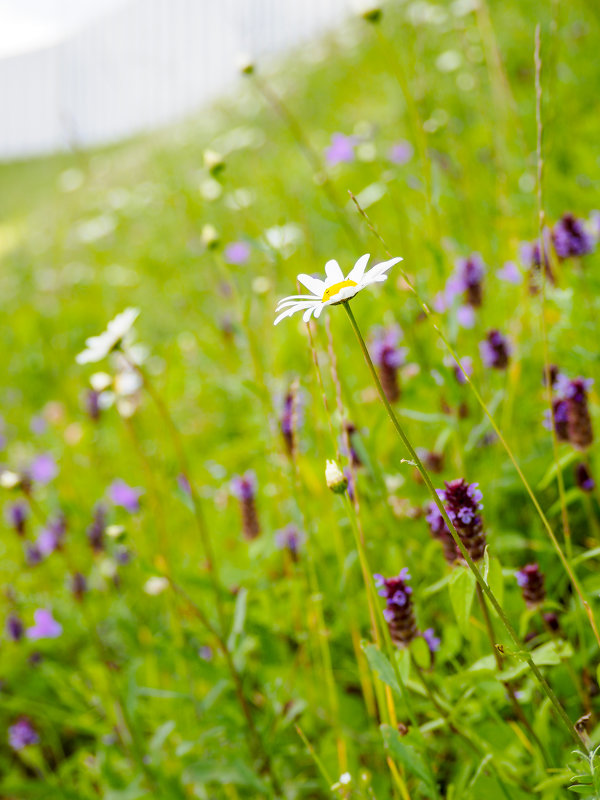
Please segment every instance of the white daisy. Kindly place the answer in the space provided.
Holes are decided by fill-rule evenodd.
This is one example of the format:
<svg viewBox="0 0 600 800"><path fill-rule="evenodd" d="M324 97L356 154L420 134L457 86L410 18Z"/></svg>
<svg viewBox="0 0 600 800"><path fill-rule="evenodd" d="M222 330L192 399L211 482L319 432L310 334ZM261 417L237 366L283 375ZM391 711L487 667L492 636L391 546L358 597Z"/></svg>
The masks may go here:
<svg viewBox="0 0 600 800"><path fill-rule="evenodd" d="M135 308L128 308L108 323L106 330L97 336L90 337L86 341L86 349L76 356L77 363L82 364L98 362L104 358L121 343L123 339L129 332L139 314L139 310Z"/></svg>
<svg viewBox="0 0 600 800"><path fill-rule="evenodd" d="M312 316L318 319L324 307L346 301L371 284L386 281L388 269L404 259L394 258L378 264L365 272L370 255L366 254L358 259L346 278L337 261L332 259L325 264L326 279L322 280L305 274L298 275L297 280L308 289L311 294L289 296L281 300L277 306L278 315L274 321L275 326L283 319L292 315L298 311L303 311L303 322L308 322Z"/></svg>

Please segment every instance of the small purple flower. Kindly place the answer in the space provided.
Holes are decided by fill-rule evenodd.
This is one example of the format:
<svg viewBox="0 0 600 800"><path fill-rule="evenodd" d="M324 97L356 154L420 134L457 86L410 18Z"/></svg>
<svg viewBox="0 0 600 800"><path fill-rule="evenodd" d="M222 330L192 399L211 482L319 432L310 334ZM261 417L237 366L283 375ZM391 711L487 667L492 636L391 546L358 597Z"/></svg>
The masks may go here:
<svg viewBox="0 0 600 800"><path fill-rule="evenodd" d="M564 215L555 225L552 231L552 236L556 253L560 259L565 259L571 257L580 257L590 253L594 250L595 243L592 235L586 230L584 221L577 218L572 214L569 213Z"/></svg>
<svg viewBox="0 0 600 800"><path fill-rule="evenodd" d="M290 523L285 527L276 532L275 537L275 542L278 549L287 550L294 561L298 561L299 552L300 548L304 541L304 533L298 529L296 525Z"/></svg>
<svg viewBox="0 0 600 800"><path fill-rule="evenodd" d="M66 522L64 516L61 515L50 522L39 534L36 541L36 545L41 555L45 557L49 555L61 546L64 535L66 531Z"/></svg>
<svg viewBox="0 0 600 800"><path fill-rule="evenodd" d="M26 747L34 745L39 742L39 736L33 727L30 721L25 717L21 717L18 721L8 728L9 738L9 743L11 748L16 751L20 751Z"/></svg>
<svg viewBox="0 0 600 800"><path fill-rule="evenodd" d="M27 543L25 546L25 554L26 564L29 566L36 566L40 564L43 560L43 556L37 544L35 543Z"/></svg>
<svg viewBox="0 0 600 800"><path fill-rule="evenodd" d="M325 157L328 164L333 166L339 163L348 163L354 161L355 157L354 150L356 143L355 137L345 135L338 132L331 135L331 145L325 150Z"/></svg>
<svg viewBox="0 0 600 800"><path fill-rule="evenodd" d="M441 643L441 639L436 636L433 628L428 628L422 632L422 636L428 645L429 649L432 654L438 651L440 647Z"/></svg>
<svg viewBox="0 0 600 800"><path fill-rule="evenodd" d="M566 424L568 440L572 446L579 450L586 450L593 442L593 431L587 396L589 390L593 383L592 379L587 379L580 377L570 380L565 375L559 375L554 386L558 399L566 404Z"/></svg>
<svg viewBox="0 0 600 800"><path fill-rule="evenodd" d="M552 430L552 424L551 419L553 417L556 436L559 442L569 442L568 427L568 402L559 398L554 398L552 402L552 412L545 410L544 415L543 426L548 430Z"/></svg>
<svg viewBox="0 0 600 800"><path fill-rule="evenodd" d="M575 466L575 476L576 482L579 488L586 492L591 492L595 487L595 482L589 469L585 463L581 462Z"/></svg>
<svg viewBox="0 0 600 800"><path fill-rule="evenodd" d="M250 247L245 241L237 241L229 244L225 247L224 254L225 259L228 263L238 265L245 264L250 255Z"/></svg>
<svg viewBox="0 0 600 800"><path fill-rule="evenodd" d="M88 541L93 551L97 553L103 550L104 546L104 537L106 525L106 509L102 504L98 504L94 511L94 518L92 523L87 530L87 535Z"/></svg>
<svg viewBox="0 0 600 800"><path fill-rule="evenodd" d="M37 640L47 638L56 638L60 636L63 630L61 625L53 617L51 611L44 609L37 609L34 613L34 618L35 624L27 629L27 638L31 640Z"/></svg>
<svg viewBox="0 0 600 800"><path fill-rule="evenodd" d="M30 478L34 481L41 484L46 484L53 480L58 473L58 468L55 460L51 454L47 453L43 453L36 457L31 464L28 471Z"/></svg>
<svg viewBox="0 0 600 800"><path fill-rule="evenodd" d="M487 334L486 339L480 343L480 351L482 359L486 367L497 369L505 369L508 365L511 349L507 339L498 330L490 330Z"/></svg>
<svg viewBox="0 0 600 800"><path fill-rule="evenodd" d="M478 561L484 556L486 544L486 537L483 528L483 522L479 513L483 507L482 502L483 496L476 483L468 484L461 478L450 481L445 481L445 490L436 490L443 503L448 515L456 530L464 546L473 560Z"/></svg>
<svg viewBox="0 0 600 800"><path fill-rule="evenodd" d="M29 514L29 507L25 502L20 500L5 506L5 517L7 522L20 536L24 536L26 523Z"/></svg>
<svg viewBox="0 0 600 800"><path fill-rule="evenodd" d="M117 479L109 486L109 496L112 503L116 506L122 507L130 513L137 513L140 508L139 498L143 493L143 489L131 487L121 479Z"/></svg>
<svg viewBox="0 0 600 800"><path fill-rule="evenodd" d="M497 270L496 275L500 280L516 285L520 284L523 278L522 274L517 265L514 261L507 261L501 269Z"/></svg>
<svg viewBox="0 0 600 800"><path fill-rule="evenodd" d="M6 632L9 639L15 642L20 641L24 635L24 626L19 617L15 614L10 614L6 621Z"/></svg>
<svg viewBox="0 0 600 800"><path fill-rule="evenodd" d="M467 381L465 377L465 374L470 377L473 373L473 361L471 357L467 356L461 359L461 364L463 369L461 370L457 362L453 366L454 372L457 382L462 385L466 385Z"/></svg>
<svg viewBox="0 0 600 800"><path fill-rule="evenodd" d="M391 162L397 165L402 165L408 162L412 158L414 150L410 142L406 140L399 140L389 149L388 157Z"/></svg>
<svg viewBox="0 0 600 800"><path fill-rule="evenodd" d="M399 647L406 647L418 634L411 597L412 588L406 584L410 579L410 574L407 568L403 568L397 577L385 578L379 574L373 575L376 586L380 587L378 594L386 599L386 606L382 614L388 624L392 641Z"/></svg>
<svg viewBox="0 0 600 800"><path fill-rule="evenodd" d="M455 272L448 281L446 285L446 293L449 303L456 294L465 293L465 302L475 308L482 305L482 294L483 290L482 283L485 271L485 265L479 253L473 253L467 258L458 259Z"/></svg>
<svg viewBox="0 0 600 800"><path fill-rule="evenodd" d="M522 594L528 608L535 608L541 604L544 600L546 595L544 583L544 576L536 562L525 566L520 570L515 573L516 580L522 591Z"/></svg>
<svg viewBox="0 0 600 800"><path fill-rule="evenodd" d="M465 329L472 329L475 325L475 312L473 306L467 304L459 306L456 311L456 316L459 326Z"/></svg>
<svg viewBox="0 0 600 800"><path fill-rule="evenodd" d="M213 651L211 647L207 645L199 647L198 653L199 657L203 660L208 662L212 661L213 657Z"/></svg>
<svg viewBox="0 0 600 800"><path fill-rule="evenodd" d="M257 480L254 471L250 470L243 475L237 475L233 477L230 484L231 492L238 500L243 501L254 499L257 488Z"/></svg>
<svg viewBox="0 0 600 800"><path fill-rule="evenodd" d="M378 369L380 378L386 397L390 403L396 402L400 397L400 388L398 378L398 369L405 363L407 348L398 347L398 343L403 334L399 326L395 325L388 328L375 328L372 346L372 358Z"/></svg>

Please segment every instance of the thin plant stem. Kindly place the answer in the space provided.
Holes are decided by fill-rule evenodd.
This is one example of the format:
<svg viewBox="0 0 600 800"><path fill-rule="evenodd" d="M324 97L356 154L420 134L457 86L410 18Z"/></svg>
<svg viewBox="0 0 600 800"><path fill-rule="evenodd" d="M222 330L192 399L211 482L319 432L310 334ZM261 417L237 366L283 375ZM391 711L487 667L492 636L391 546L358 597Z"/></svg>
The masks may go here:
<svg viewBox="0 0 600 800"><path fill-rule="evenodd" d="M560 560L585 610L599 647L600 647L600 635L594 613L572 568L560 545L552 528L520 466L513 452L498 426L493 416L475 385L465 370L458 355L441 329L434 320L432 312L420 296L407 273L400 266L399 271L409 289L415 297L436 333L460 369L466 383L470 388L512 463L515 470L534 506ZM349 193L359 212L365 219L369 228L373 234L383 245L387 254L392 256L384 241L373 225L353 194Z"/></svg>
<svg viewBox="0 0 600 800"><path fill-rule="evenodd" d="M587 744L574 728L567 714L554 692L529 654L524 648L511 623L499 602L465 547L441 500L438 495L428 473L400 424L386 396L353 313L347 300L342 303L355 333L376 387L392 423L420 473L462 556L473 573L478 584L490 601L513 642L517 647L556 711L559 718L573 740L590 752Z"/></svg>

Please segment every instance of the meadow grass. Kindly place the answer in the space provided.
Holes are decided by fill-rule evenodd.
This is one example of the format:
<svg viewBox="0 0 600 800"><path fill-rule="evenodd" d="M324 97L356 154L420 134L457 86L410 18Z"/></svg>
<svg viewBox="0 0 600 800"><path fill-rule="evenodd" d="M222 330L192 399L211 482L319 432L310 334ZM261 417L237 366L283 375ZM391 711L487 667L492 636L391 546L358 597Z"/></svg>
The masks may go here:
<svg viewBox="0 0 600 800"><path fill-rule="evenodd" d="M539 239L538 198L551 228L568 211L585 220L589 241L598 239L598 121L595 113L600 23L592 3L457 3L389 3L378 22L356 18L328 38L302 46L281 65L257 65L231 96L183 124L121 145L0 167L0 302L3 314L2 389L3 619L0 707L0 793L3 797L70 798L481 798L600 796L594 748L598 744L597 609L600 508L582 470L598 471L581 406L597 415L597 391L588 387L585 404L568 400L568 378L544 388L544 370L598 381L598 252L563 259L547 244L555 283L527 264L520 244ZM335 257L346 273L368 251L372 263L402 255L387 279L351 300L352 319L335 304L307 326L298 314L273 327L278 299L297 292L297 274L323 275L325 262ZM485 585L478 586L431 507L431 492L460 477L479 485L484 509L453 516L451 483L438 504ZM86 341L126 307L138 308L135 349L128 340L100 364L75 362ZM398 381L389 419L353 331L356 322L388 394ZM138 386L131 396L113 397L89 393L100 371ZM478 252L484 276L456 290L457 261ZM396 325L403 335L387 349L398 362L383 376L378 328ZM542 160L536 123L534 34L540 25ZM329 458L346 468L351 492L331 493L324 477ZM560 395L568 418L554 443L543 416ZM377 596L371 573L394 577L409 571L386 600ZM48 525L62 513L67 526L59 547L43 549ZM520 587L515 573L534 562L545 577L545 598L534 577ZM334 165L326 156L336 132L354 139L337 143L350 159ZM502 334L496 355L480 343L495 329ZM457 375L451 352L459 355L473 386ZM35 617L48 609L59 628ZM15 519L14 504L24 504L25 522ZM416 452L407 452L395 424Z"/></svg>

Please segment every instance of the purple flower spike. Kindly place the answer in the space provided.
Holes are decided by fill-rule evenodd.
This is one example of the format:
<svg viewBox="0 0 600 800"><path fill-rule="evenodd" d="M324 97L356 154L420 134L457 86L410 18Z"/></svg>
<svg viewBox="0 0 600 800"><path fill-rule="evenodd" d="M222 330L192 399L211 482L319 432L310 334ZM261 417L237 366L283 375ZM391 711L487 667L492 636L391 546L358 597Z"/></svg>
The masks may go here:
<svg viewBox="0 0 600 800"><path fill-rule="evenodd" d="M408 162L413 157L413 147L407 140L401 140L392 145L387 156L391 162L397 165L402 165Z"/></svg>
<svg viewBox="0 0 600 800"><path fill-rule="evenodd" d="M237 475L232 478L230 486L232 494L240 501L246 501L254 498L257 490L257 480L254 471L250 470L243 475Z"/></svg>
<svg viewBox="0 0 600 800"><path fill-rule="evenodd" d="M19 751L28 746L34 745L39 742L39 737L29 720L25 717L22 717L8 729L10 746L14 751Z"/></svg>
<svg viewBox="0 0 600 800"><path fill-rule="evenodd" d="M47 453L43 453L36 457L31 464L28 471L32 480L41 484L46 484L53 480L58 473L58 468L55 460L51 454Z"/></svg>
<svg viewBox="0 0 600 800"><path fill-rule="evenodd" d="M278 549L288 551L293 561L297 561L299 556L299 552L302 544L305 538L303 532L298 529L296 525L289 523L286 527L276 532L275 537L275 542Z"/></svg>
<svg viewBox="0 0 600 800"><path fill-rule="evenodd" d="M437 492L443 502L448 515L455 528L466 550L474 561L478 561L484 557L486 543L486 538L483 528L483 522L479 512L483 507L481 502L482 494L478 488L478 484L467 484L465 480L461 478L445 483L445 489Z"/></svg>
<svg viewBox="0 0 600 800"><path fill-rule="evenodd" d="M287 453L291 457L295 456L296 448L296 433L301 426L302 422L302 411L298 386L297 381L293 381L284 398L282 411L280 419L280 428Z"/></svg>
<svg viewBox="0 0 600 800"><path fill-rule="evenodd" d="M498 330L490 330L487 334L486 339L480 343L480 351L482 359L486 367L502 370L508 366L509 358L511 350L508 340Z"/></svg>
<svg viewBox="0 0 600 800"><path fill-rule="evenodd" d="M593 235L586 230L584 221L577 218L572 214L569 213L564 215L555 225L552 231L552 236L556 253L560 259L566 259L570 257L580 257L590 253L594 250L595 243Z"/></svg>
<svg viewBox="0 0 600 800"><path fill-rule="evenodd" d="M36 545L41 555L45 557L61 547L63 538L66 531L66 522L64 516L61 515L50 522L40 533L36 541Z"/></svg>
<svg viewBox="0 0 600 800"><path fill-rule="evenodd" d="M255 503L257 484L255 473L252 471L247 471L243 476L238 475L233 477L230 484L231 492L239 501L242 520L242 530L246 539L250 540L254 539L259 535L261 530Z"/></svg>
<svg viewBox="0 0 600 800"><path fill-rule="evenodd" d="M544 577L539 568L538 564L534 563L525 566L520 570L515 573L516 580L522 590L522 594L528 608L535 608L542 604L546 595L544 584Z"/></svg>
<svg viewBox="0 0 600 800"><path fill-rule="evenodd" d="M444 556L447 563L452 566L461 558L461 554L443 517L438 507L434 502L430 502L426 518L432 538L436 539L442 544Z"/></svg>
<svg viewBox="0 0 600 800"><path fill-rule="evenodd" d="M94 520L87 530L87 538L92 549L96 554L104 549L104 536L106 525L106 508L101 504L99 504L94 511Z"/></svg>
<svg viewBox="0 0 600 800"><path fill-rule="evenodd" d="M584 451L593 444L593 432L587 394L594 381L580 377L571 380L560 374L555 383L555 390L560 402L565 403L566 417L566 426L567 438L574 448Z"/></svg>
<svg viewBox="0 0 600 800"><path fill-rule="evenodd" d="M24 536L26 523L29 513L29 506L23 501L17 501L11 504L10 504L5 507L5 517L7 522L20 536Z"/></svg>
<svg viewBox="0 0 600 800"><path fill-rule="evenodd" d="M143 489L131 487L121 479L117 479L109 486L109 496L112 503L116 506L122 507L130 513L137 513L140 508L139 498L143 493Z"/></svg>
<svg viewBox="0 0 600 800"><path fill-rule="evenodd" d="M402 331L399 326L395 325L388 328L375 328L372 346L372 358L379 371L379 375L386 397L390 403L396 402L400 397L400 388L398 380L398 370L405 362L407 349L398 347L398 343L402 337Z"/></svg>
<svg viewBox="0 0 600 800"><path fill-rule="evenodd" d="M325 157L328 164L333 166L339 163L348 163L354 161L355 158L354 149L356 145L356 141L354 137L348 136L338 132L331 135L331 145L325 150Z"/></svg>
<svg viewBox="0 0 600 800"><path fill-rule="evenodd" d="M14 614L10 614L6 622L6 632L9 639L15 642L20 641L24 635L24 626L19 617Z"/></svg>
<svg viewBox="0 0 600 800"><path fill-rule="evenodd" d="M34 614L35 625L27 629L27 638L31 640L37 640L47 638L56 638L60 636L63 630L61 625L53 617L51 611L44 609L37 609Z"/></svg>
<svg viewBox="0 0 600 800"><path fill-rule="evenodd" d="M385 578L379 574L373 575L377 585L382 587L379 592L381 596L386 598L386 606L383 612L384 618L388 624L392 641L399 647L406 647L418 634L411 597L412 589L406 584L410 577L408 569L404 568L397 577Z"/></svg>
<svg viewBox="0 0 600 800"><path fill-rule="evenodd" d="M517 265L514 261L507 261L501 269L497 270L496 275L500 280L516 285L520 284L523 278L522 274Z"/></svg>
<svg viewBox="0 0 600 800"><path fill-rule="evenodd" d="M436 636L433 628L428 628L422 632L422 636L428 645L429 649L432 654L438 651L440 647L441 643L441 639Z"/></svg>
<svg viewBox="0 0 600 800"><path fill-rule="evenodd" d="M224 254L225 259L228 263L238 265L244 264L249 259L250 253L250 246L245 242L241 241L237 241L229 244L225 247Z"/></svg>
<svg viewBox="0 0 600 800"><path fill-rule="evenodd" d="M454 365L454 371L457 382L462 385L466 385L467 382L463 370L466 375L470 377L473 373L473 361L471 357L467 356L461 359L463 369L462 371L456 362Z"/></svg>
<svg viewBox="0 0 600 800"><path fill-rule="evenodd" d="M575 466L575 476L577 485L585 492L591 492L595 487L595 482L589 469L585 463L581 462Z"/></svg>
<svg viewBox="0 0 600 800"><path fill-rule="evenodd" d="M446 293L449 301L457 294L464 293L466 303L474 308L481 307L483 296L483 288L482 283L485 271L485 266L480 254L474 253L465 259L458 259L455 272L446 284Z"/></svg>

